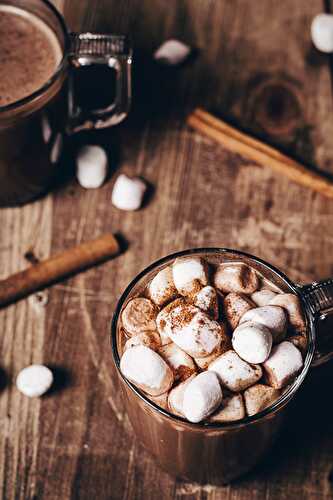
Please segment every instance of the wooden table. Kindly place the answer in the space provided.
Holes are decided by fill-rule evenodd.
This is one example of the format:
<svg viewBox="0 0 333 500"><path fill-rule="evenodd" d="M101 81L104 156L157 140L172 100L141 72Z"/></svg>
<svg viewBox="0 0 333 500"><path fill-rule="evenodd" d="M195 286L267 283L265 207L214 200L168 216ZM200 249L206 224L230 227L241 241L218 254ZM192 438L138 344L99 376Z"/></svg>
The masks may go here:
<svg viewBox="0 0 333 500"><path fill-rule="evenodd" d="M22 208L0 210L0 273L2 278L28 265L25 256L31 250L39 259L108 231L121 232L129 242L129 250L116 260L77 276L0 312L1 420L0 482L3 500L20 499L205 499L329 499L333 493L332 363L312 371L294 404L286 429L269 457L245 478L232 485L219 488L186 483L162 472L133 436L110 370L109 324L117 299L129 280L152 261L171 252L193 246L225 246L247 250L275 264L300 283L333 275L333 202L227 152L184 126L184 114L196 105L213 108L303 160L333 174L333 122L330 59L312 49L309 32L312 17L330 3L317 0L298 1L202 0L68 0L59 3L72 30L96 30L131 33L136 53L133 115L121 127L95 135L77 137L75 141L98 141L109 146L113 167L111 179L102 189L85 191L74 181L43 199ZM142 176L156 189L145 209L134 213L119 212L110 202L113 183L119 171ZM41 400L31 400L19 394L14 383L18 370L33 362L48 364L56 370L57 390ZM151 53L165 38L177 37L198 48L198 58L178 69L160 69L152 63Z"/></svg>

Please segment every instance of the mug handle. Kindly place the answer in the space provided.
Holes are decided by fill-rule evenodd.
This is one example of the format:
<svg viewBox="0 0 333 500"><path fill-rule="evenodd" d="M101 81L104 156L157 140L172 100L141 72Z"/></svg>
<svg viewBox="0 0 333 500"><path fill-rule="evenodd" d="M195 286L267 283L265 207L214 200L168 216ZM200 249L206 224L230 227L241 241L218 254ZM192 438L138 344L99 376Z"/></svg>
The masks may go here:
<svg viewBox="0 0 333 500"><path fill-rule="evenodd" d="M301 298L310 317L316 326L317 337L316 342L316 348L312 364L314 366L321 365L333 357L333 278L322 281L313 283L303 286L297 286ZM329 321L330 316L331 318L331 325L326 325ZM321 332L317 332L320 328Z"/></svg>
<svg viewBox="0 0 333 500"><path fill-rule="evenodd" d="M114 35L90 33L70 33L70 40L69 61L73 69L92 65L102 65L113 69L116 73L115 94L113 101L109 103L107 107L99 109L83 110L78 102L75 94L73 70L69 72L68 105L68 117L67 132L70 134L83 130L87 130L105 128L120 123L127 115L130 107L131 99L131 75L132 51L127 37Z"/></svg>

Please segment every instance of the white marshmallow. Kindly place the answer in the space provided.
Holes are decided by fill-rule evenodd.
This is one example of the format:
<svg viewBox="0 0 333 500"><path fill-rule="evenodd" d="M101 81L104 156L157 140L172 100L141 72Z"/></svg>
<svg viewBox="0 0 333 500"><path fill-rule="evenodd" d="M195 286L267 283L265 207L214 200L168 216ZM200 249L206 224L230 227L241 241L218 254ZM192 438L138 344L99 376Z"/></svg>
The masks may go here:
<svg viewBox="0 0 333 500"><path fill-rule="evenodd" d="M261 290L254 292L251 296L252 301L259 307L263 306L268 305L271 300L277 295L277 293L269 289L261 289Z"/></svg>
<svg viewBox="0 0 333 500"><path fill-rule="evenodd" d="M214 285L220 290L225 293L233 292L237 293L252 294L259 288L259 279L254 269L242 263L230 264L226 263L224 264L220 264L217 269L214 278Z"/></svg>
<svg viewBox="0 0 333 500"><path fill-rule="evenodd" d="M293 345L299 349L302 354L303 358L305 356L307 349L308 344L306 336L303 334L299 334L295 335L289 336L287 340L293 344Z"/></svg>
<svg viewBox="0 0 333 500"><path fill-rule="evenodd" d="M121 317L124 329L131 335L135 335L137 334L156 330L156 324L157 308L148 298L138 297L130 300L126 305L122 312Z"/></svg>
<svg viewBox="0 0 333 500"><path fill-rule="evenodd" d="M239 392L256 383L262 377L262 368L258 365L250 365L239 357L235 351L231 350L223 354L209 365L208 370L215 372L218 376L222 384L230 390L234 392Z"/></svg>
<svg viewBox="0 0 333 500"><path fill-rule="evenodd" d="M132 211L137 210L141 207L143 199L145 193L147 188L145 183L142 179L138 178L131 178L121 173L118 177L114 185L112 193L112 204L119 209L128 211Z"/></svg>
<svg viewBox="0 0 333 500"><path fill-rule="evenodd" d="M174 283L176 288L181 295L189 295L194 294L200 290L200 289L208 284L207 264L201 259L197 257L182 257L175 260L172 267L173 277Z"/></svg>
<svg viewBox="0 0 333 500"><path fill-rule="evenodd" d="M41 396L47 392L50 388L53 382L53 375L51 370L47 366L36 364L34 364L27 367L20 371L16 379L16 385L18 390L25 395L29 397L37 397Z"/></svg>
<svg viewBox="0 0 333 500"><path fill-rule="evenodd" d="M224 353L231 349L232 349L231 339L228 334L226 325L224 323L220 323L221 329L221 343L217 347L210 355L200 358L195 358L196 364L203 370L207 369L210 363Z"/></svg>
<svg viewBox="0 0 333 500"><path fill-rule="evenodd" d="M171 316L170 314L172 310L181 305L184 305L184 299L177 299L172 302L163 308L158 314L156 320L157 329L160 335L162 345L166 345L172 341L169 335L171 328Z"/></svg>
<svg viewBox="0 0 333 500"><path fill-rule="evenodd" d="M124 350L128 349L137 345L143 345L153 350L158 350L161 345L161 341L160 337L158 333L153 331L148 332L144 332L134 335L126 341L124 346Z"/></svg>
<svg viewBox="0 0 333 500"><path fill-rule="evenodd" d="M150 297L153 302L158 305L161 306L170 301L174 299L177 295L177 291L174 285L171 267L168 266L157 273L149 284L148 291Z"/></svg>
<svg viewBox="0 0 333 500"><path fill-rule="evenodd" d="M290 325L295 329L296 333L304 334L306 329L304 317L301 304L299 298L295 294L289 293L283 294L278 294L271 300L270 305L280 306L286 311Z"/></svg>
<svg viewBox="0 0 333 500"><path fill-rule="evenodd" d="M186 418L191 422L196 423L201 421L208 417L222 402L223 394L218 378L215 373L206 371L198 375L192 380L189 383L185 388L183 402L183 412Z"/></svg>
<svg viewBox="0 0 333 500"><path fill-rule="evenodd" d="M264 362L263 366L265 370L268 384L275 388L281 388L288 384L297 374L301 369L303 365L302 356L300 352L291 342L284 341L274 347L273 348L270 357Z"/></svg>
<svg viewBox="0 0 333 500"><path fill-rule="evenodd" d="M193 304L200 309L205 312L214 319L218 319L219 314L219 310L218 299L217 293L214 287L208 285L204 287L195 295L193 300Z"/></svg>
<svg viewBox="0 0 333 500"><path fill-rule="evenodd" d="M311 35L313 43L318 50L325 53L333 53L333 14L322 13L315 16L312 22L311 27Z"/></svg>
<svg viewBox="0 0 333 500"><path fill-rule="evenodd" d="M226 422L230 422L242 419L245 417L245 409L242 394L235 394L227 397L224 397L222 403L221 408L211 416L209 420L212 422L219 422L221 423Z"/></svg>
<svg viewBox="0 0 333 500"><path fill-rule="evenodd" d="M244 295L232 292L227 295L224 299L223 306L225 315L229 324L233 330L237 327L241 318L244 314L255 306L251 299Z"/></svg>
<svg viewBox="0 0 333 500"><path fill-rule="evenodd" d="M168 391L171 387L174 381L172 370L159 354L147 347L142 345L138 345L126 350L123 354L120 363L120 367L121 371L126 378L135 385L151 395L156 396L160 395Z"/></svg>
<svg viewBox="0 0 333 500"><path fill-rule="evenodd" d="M265 306L259 307L249 310L241 317L239 325L249 321L261 324L268 328L272 334L274 343L279 342L283 340L286 334L287 322L287 318L285 312L282 307L269 305Z"/></svg>
<svg viewBox="0 0 333 500"><path fill-rule="evenodd" d="M92 189L101 187L105 181L108 174L108 160L107 155L104 149L97 145L85 145L78 151L76 161L76 174L79 184L86 189Z"/></svg>
<svg viewBox="0 0 333 500"><path fill-rule="evenodd" d="M263 410L269 406L280 397L282 391L263 384L256 384L249 388L244 391L244 397L247 414L251 416Z"/></svg>
<svg viewBox="0 0 333 500"><path fill-rule="evenodd" d="M192 49L187 45L179 41L180 40L171 39L166 41L155 51L154 55L154 59L165 63L169 65L177 65L182 63L189 55Z"/></svg>
<svg viewBox="0 0 333 500"><path fill-rule="evenodd" d="M233 347L236 352L241 358L249 363L255 364L262 363L268 358L271 351L273 341L272 339L272 335L268 328L261 324L249 321L238 326L233 333L232 342Z"/></svg>
<svg viewBox="0 0 333 500"><path fill-rule="evenodd" d="M183 402L185 389L190 382L190 381L194 379L196 375L193 375L187 379L171 389L168 395L168 406L170 411L175 414L179 416L184 417L183 410Z"/></svg>
<svg viewBox="0 0 333 500"><path fill-rule="evenodd" d="M162 358L166 361L173 371L175 380L185 380L198 371L192 358L175 344L173 342L159 348L158 352Z"/></svg>
<svg viewBox="0 0 333 500"><path fill-rule="evenodd" d="M60 159L62 153L63 147L63 137L61 133L57 133L55 136L53 144L51 148L50 155L50 160L53 164L57 163Z"/></svg>

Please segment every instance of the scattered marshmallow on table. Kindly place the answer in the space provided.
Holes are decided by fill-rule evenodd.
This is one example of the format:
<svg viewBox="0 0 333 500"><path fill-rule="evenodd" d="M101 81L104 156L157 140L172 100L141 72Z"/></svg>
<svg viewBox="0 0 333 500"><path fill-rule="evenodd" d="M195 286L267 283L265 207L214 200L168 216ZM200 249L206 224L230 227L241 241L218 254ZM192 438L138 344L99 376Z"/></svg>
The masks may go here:
<svg viewBox="0 0 333 500"><path fill-rule="evenodd" d="M172 269L168 266L157 273L149 284L148 289L148 293L152 301L159 306L161 306L168 302L169 302L177 296L177 291L174 284L173 280Z"/></svg>
<svg viewBox="0 0 333 500"><path fill-rule="evenodd" d="M288 384L297 374L301 370L303 363L301 352L290 342L284 341L272 348L270 357L262 364L265 371L267 380L270 385L275 388L281 388Z"/></svg>
<svg viewBox="0 0 333 500"><path fill-rule="evenodd" d="M241 358L249 363L254 364L263 363L268 358L271 351L273 341L271 331L265 326L253 321L249 321L239 325L233 332L232 342L233 348Z"/></svg>
<svg viewBox="0 0 333 500"><path fill-rule="evenodd" d="M142 332L132 336L132 337L127 340L124 346L124 350L128 349L137 345L143 345L153 350L158 350L161 345L161 340L158 332L150 331L148 332Z"/></svg>
<svg viewBox="0 0 333 500"><path fill-rule="evenodd" d="M187 379L171 389L168 395L168 406L171 412L172 412L179 416L184 417L183 410L183 402L185 389L190 382L197 375L193 375Z"/></svg>
<svg viewBox="0 0 333 500"><path fill-rule="evenodd" d="M235 394L223 398L222 404L220 409L215 412L210 418L210 422L222 423L227 422L232 422L241 419L245 417L245 410L243 398L241 394Z"/></svg>
<svg viewBox="0 0 333 500"><path fill-rule="evenodd" d="M189 355L172 342L159 348L158 352L162 358L166 361L171 368L174 374L175 380L185 380L198 371L193 360Z"/></svg>
<svg viewBox="0 0 333 500"><path fill-rule="evenodd" d="M201 258L195 257L182 257L175 260L172 266L173 278L175 286L179 293L185 296L197 293L200 289L208 284L208 273L207 264Z"/></svg>
<svg viewBox="0 0 333 500"><path fill-rule="evenodd" d="M299 298L295 294L289 293L277 294L270 302L270 305L280 306L286 311L290 325L295 329L296 333L304 334L305 330L306 330L304 317L301 304Z"/></svg>
<svg viewBox="0 0 333 500"><path fill-rule="evenodd" d="M85 145L78 151L76 159L76 173L79 184L86 189L92 189L101 187L105 181L108 174L108 160L106 152L101 146L95 145Z"/></svg>
<svg viewBox="0 0 333 500"><path fill-rule="evenodd" d="M262 368L258 365L250 365L238 356L236 352L231 350L223 354L209 365L208 370L216 373L223 385L233 392L239 392L256 383L262 377Z"/></svg>
<svg viewBox="0 0 333 500"><path fill-rule="evenodd" d="M16 385L18 390L25 395L29 397L37 397L41 396L47 392L50 388L53 382L53 375L51 370L47 366L36 364L34 364L27 367L20 371L16 379Z"/></svg>
<svg viewBox="0 0 333 500"><path fill-rule="evenodd" d="M311 35L313 43L318 50L325 53L333 53L333 15L326 13L320 13L314 17L311 26Z"/></svg>
<svg viewBox="0 0 333 500"><path fill-rule="evenodd" d="M268 328L272 334L274 343L279 342L283 340L286 334L287 324L287 319L286 314L283 308L278 306L267 305L249 310L241 317L239 325L249 321L258 323Z"/></svg>
<svg viewBox="0 0 333 500"><path fill-rule="evenodd" d="M157 329L160 335L162 345L169 344L167 343L173 342L169 336L171 329L172 324L171 321L171 317L172 317L170 313L177 307L184 304L184 299L178 298L173 301L163 308L158 314L156 319L156 323Z"/></svg>
<svg viewBox="0 0 333 500"><path fill-rule="evenodd" d="M125 377L135 385L143 390L147 393L153 396L159 396L170 389L174 381L172 370L159 354L147 347L142 345L138 345L126 350L121 357L120 366L121 371Z"/></svg>
<svg viewBox="0 0 333 500"><path fill-rule="evenodd" d="M124 328L128 334L133 335L149 331L155 331L156 329L157 308L148 298L138 297L130 300L126 305L122 312L121 317Z"/></svg>
<svg viewBox="0 0 333 500"><path fill-rule="evenodd" d="M249 388L244 391L244 397L247 414L251 416L263 410L272 404L281 394L281 390L262 384L256 384Z"/></svg>
<svg viewBox="0 0 333 500"><path fill-rule="evenodd" d="M174 39L171 39L166 41L155 51L154 55L154 59L162 62L169 65L176 65L180 64L190 55L191 49L189 46L178 40Z"/></svg>
<svg viewBox="0 0 333 500"><path fill-rule="evenodd" d="M252 301L259 307L263 306L268 305L271 300L277 295L277 293L269 289L261 289L261 290L254 292L251 296Z"/></svg>
<svg viewBox="0 0 333 500"><path fill-rule="evenodd" d="M239 263L231 265L227 263L225 264L220 264L217 269L214 278L214 285L220 290L225 293L234 292L238 293L251 294L257 290L259 286L259 279L255 270L245 264Z"/></svg>
<svg viewBox="0 0 333 500"><path fill-rule="evenodd" d="M145 182L141 179L137 177L130 178L124 174L120 174L117 178L113 188L112 195L112 204L119 209L127 211L133 211L137 210L141 207L143 200L147 187Z"/></svg>
<svg viewBox="0 0 333 500"><path fill-rule="evenodd" d="M193 304L205 312L214 319L218 319L219 313L218 296L216 291L214 287L209 285L204 287L195 295L193 300Z"/></svg>
<svg viewBox="0 0 333 500"><path fill-rule="evenodd" d="M208 368L209 364L222 354L233 348L232 347L231 339L228 334L226 325L224 323L220 323L221 331L221 343L216 347L212 353L207 356L200 358L195 358L196 364L203 370Z"/></svg>
<svg viewBox="0 0 333 500"><path fill-rule="evenodd" d="M212 372L205 371L201 373L189 382L184 391L183 406L183 412L185 416L190 422L197 423L205 419L221 404L223 397L222 390L217 375Z"/></svg>
<svg viewBox="0 0 333 500"><path fill-rule="evenodd" d="M251 299L244 295L238 293L230 292L224 299L223 306L225 315L229 324L233 330L237 327L243 315L248 311L255 307L255 306Z"/></svg>

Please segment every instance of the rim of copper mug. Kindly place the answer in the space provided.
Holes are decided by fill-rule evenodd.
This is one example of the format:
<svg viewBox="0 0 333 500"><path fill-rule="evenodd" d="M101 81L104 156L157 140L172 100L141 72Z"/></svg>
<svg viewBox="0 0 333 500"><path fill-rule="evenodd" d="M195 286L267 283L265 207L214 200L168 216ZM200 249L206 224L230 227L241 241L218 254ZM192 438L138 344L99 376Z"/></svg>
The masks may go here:
<svg viewBox="0 0 333 500"><path fill-rule="evenodd" d="M261 420L273 413L287 404L297 391L301 385L310 367L315 349L314 319L303 306L308 325L307 326L308 347L302 371L284 393L271 405L260 412L252 416L247 416L242 419L232 422L207 422L193 423L182 417L178 416L159 406L152 401L123 375L120 369L120 360L117 343L117 326L120 313L123 305L135 285L150 272L164 264L178 257L202 253L215 254L229 253L250 259L278 275L288 286L295 294L299 295L299 290L295 284L283 273L272 265L261 259L248 253L228 248L209 247L207 248L193 248L170 254L154 262L141 271L129 284L122 294L117 304L111 323L111 338L113 358L114 363L120 376L126 385L134 392L137 397L143 401L154 410L175 422L181 423L199 429L225 429L241 427Z"/></svg>
<svg viewBox="0 0 333 500"><path fill-rule="evenodd" d="M63 17L54 5L48 0L40 0L41 3L46 5L48 9L50 9L55 16L60 25L64 38L64 44L63 56L52 76L40 87L36 90L30 94L24 97L9 104L0 107L0 113L2 113L16 109L32 101L41 95L52 86L62 72L67 62L67 54L69 49L70 43L69 36L66 24ZM18 7L25 11L24 7Z"/></svg>

